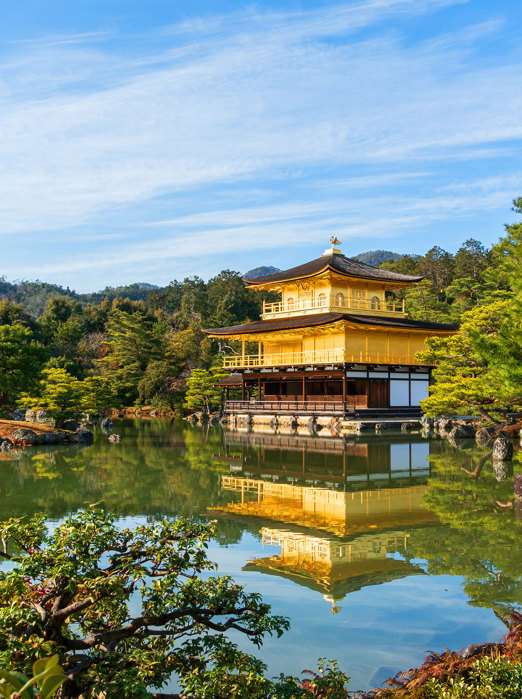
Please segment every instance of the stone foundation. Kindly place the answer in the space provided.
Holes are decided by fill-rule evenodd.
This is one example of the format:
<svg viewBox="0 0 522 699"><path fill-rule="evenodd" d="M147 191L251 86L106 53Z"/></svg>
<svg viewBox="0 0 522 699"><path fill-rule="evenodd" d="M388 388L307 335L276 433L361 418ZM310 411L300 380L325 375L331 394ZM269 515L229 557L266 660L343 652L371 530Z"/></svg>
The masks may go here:
<svg viewBox="0 0 522 699"><path fill-rule="evenodd" d="M344 420L333 417L312 417L308 415L273 415L244 413L246 414L233 414L226 417L226 425L229 429L244 431L253 430L272 434L276 431L281 434L293 434L297 433L306 434L317 432L327 435L352 434L358 434L362 432L374 432L379 433L386 429L407 430L418 431L422 428L420 420L406 420L402 418L394 418L367 420L363 419L351 420Z"/></svg>

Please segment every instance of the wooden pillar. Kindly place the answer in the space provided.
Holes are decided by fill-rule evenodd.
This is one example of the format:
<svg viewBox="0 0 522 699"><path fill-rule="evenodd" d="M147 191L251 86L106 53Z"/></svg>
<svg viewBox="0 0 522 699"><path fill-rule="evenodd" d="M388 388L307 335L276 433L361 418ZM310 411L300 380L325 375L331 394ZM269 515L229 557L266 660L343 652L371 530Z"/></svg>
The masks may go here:
<svg viewBox="0 0 522 699"><path fill-rule="evenodd" d="M306 402L306 377L307 376L303 375L302 380L302 398L303 402Z"/></svg>
<svg viewBox="0 0 522 699"><path fill-rule="evenodd" d="M262 360L261 361L262 352L262 346L261 341L258 341L258 361L261 366Z"/></svg>
<svg viewBox="0 0 522 699"><path fill-rule="evenodd" d="M243 338L242 343L242 366L246 365L245 364L245 341Z"/></svg>
<svg viewBox="0 0 522 699"><path fill-rule="evenodd" d="M242 375L241 388L241 400L244 401L245 399L245 387L244 378Z"/></svg>
<svg viewBox="0 0 522 699"><path fill-rule="evenodd" d="M258 377L258 401L261 401L261 379L262 378Z"/></svg>
<svg viewBox="0 0 522 699"><path fill-rule="evenodd" d="M342 392L343 398L343 411L346 415L347 388L347 377L346 375L347 373L345 364L343 364L343 369L342 386L343 394Z"/></svg>

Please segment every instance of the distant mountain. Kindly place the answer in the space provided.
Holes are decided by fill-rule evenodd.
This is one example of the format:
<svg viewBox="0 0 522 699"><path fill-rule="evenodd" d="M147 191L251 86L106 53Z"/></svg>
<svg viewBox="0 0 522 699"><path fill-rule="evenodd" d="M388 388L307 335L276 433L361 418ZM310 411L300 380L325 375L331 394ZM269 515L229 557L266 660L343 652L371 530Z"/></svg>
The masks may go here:
<svg viewBox="0 0 522 699"><path fill-rule="evenodd" d="M353 258L372 266L377 267L382 263L389 261L396 261L402 259L404 255L385 250L376 250L362 253L354 256Z"/></svg>
<svg viewBox="0 0 522 699"><path fill-rule="evenodd" d="M268 276L266 275L274 274L281 271L280 269L272 266L261 266L250 270L243 275L243 278L248 280L253 279L257 277Z"/></svg>

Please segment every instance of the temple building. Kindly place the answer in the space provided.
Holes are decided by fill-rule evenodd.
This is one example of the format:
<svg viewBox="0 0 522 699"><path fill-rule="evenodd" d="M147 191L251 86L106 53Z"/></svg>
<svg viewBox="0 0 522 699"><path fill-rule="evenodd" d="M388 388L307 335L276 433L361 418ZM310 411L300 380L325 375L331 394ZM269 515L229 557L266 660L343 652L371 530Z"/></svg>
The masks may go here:
<svg viewBox="0 0 522 699"><path fill-rule="evenodd" d="M407 319L403 304L390 299L392 291L417 284L423 277L406 275L376 268L344 256L336 246L340 241L332 237L332 246L319 258L288 270L244 281L248 287L278 293L280 301L263 304L262 319L235 326L204 330L210 336L228 342L232 340L240 341L241 353L224 357L224 367L232 373L222 384L227 393L226 411L231 413L249 410L327 415L347 415L368 412L412 414L419 412L420 401L426 397L431 368L416 361L416 353L422 350L427 336L453 334L458 326ZM231 388L236 394L236 400L230 400Z"/></svg>

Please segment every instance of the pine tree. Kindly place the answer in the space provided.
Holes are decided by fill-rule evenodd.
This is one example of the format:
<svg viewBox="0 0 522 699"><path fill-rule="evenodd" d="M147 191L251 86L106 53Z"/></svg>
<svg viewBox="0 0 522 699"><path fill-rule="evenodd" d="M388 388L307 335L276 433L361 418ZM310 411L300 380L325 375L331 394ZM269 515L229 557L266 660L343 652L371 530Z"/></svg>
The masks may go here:
<svg viewBox="0 0 522 699"><path fill-rule="evenodd" d="M23 408L40 409L45 409L51 413L59 426L64 420L76 417L80 409L82 394L82 385L80 381L63 369L53 368L43 369L39 389L35 395L23 394L20 400L20 404Z"/></svg>
<svg viewBox="0 0 522 699"><path fill-rule="evenodd" d="M189 409L194 409L198 408L208 414L215 407L219 404L221 393L220 387L213 385L227 375L219 369L210 370L198 369L194 369L187 381L187 385L188 389L185 398L185 407Z"/></svg>

